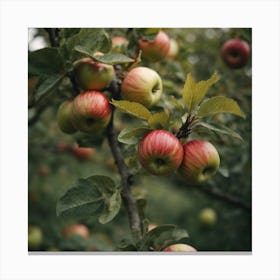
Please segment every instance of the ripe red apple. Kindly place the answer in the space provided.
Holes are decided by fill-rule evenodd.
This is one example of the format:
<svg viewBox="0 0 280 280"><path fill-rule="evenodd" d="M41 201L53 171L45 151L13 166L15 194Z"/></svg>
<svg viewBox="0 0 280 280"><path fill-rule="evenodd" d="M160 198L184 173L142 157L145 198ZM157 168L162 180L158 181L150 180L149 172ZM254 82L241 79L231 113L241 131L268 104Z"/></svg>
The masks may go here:
<svg viewBox="0 0 280 280"><path fill-rule="evenodd" d="M28 228L28 249L31 250L35 250L39 248L42 243L43 239L43 233L40 227L38 226L33 225L29 225Z"/></svg>
<svg viewBox="0 0 280 280"><path fill-rule="evenodd" d="M231 39L224 43L222 47L221 52L222 58L227 65L231 68L236 69L245 66L249 58L250 54L250 47L248 43L246 41L238 39Z"/></svg>
<svg viewBox="0 0 280 280"><path fill-rule="evenodd" d="M74 63L74 72L77 82L82 89L85 90L99 90L104 88L109 85L112 80L113 80L114 74L114 69L112 65L110 65L93 61L91 58L84 58L80 60L79 60Z"/></svg>
<svg viewBox="0 0 280 280"><path fill-rule="evenodd" d="M197 250L193 247L189 245L185 244L176 244L172 245L168 247L163 251L165 252L197 252Z"/></svg>
<svg viewBox="0 0 280 280"><path fill-rule="evenodd" d="M199 220L202 225L208 226L212 226L216 223L217 219L217 215L215 210L211 208L205 208L201 210L199 214Z"/></svg>
<svg viewBox="0 0 280 280"><path fill-rule="evenodd" d="M73 125L72 122L72 114L73 102L71 99L70 101L66 101L61 104L58 109L56 118L57 120L58 125L61 131L68 134L72 134L76 132L76 130Z"/></svg>
<svg viewBox="0 0 280 280"><path fill-rule="evenodd" d="M87 226L86 226L82 224L72 224L74 225L67 226L63 229L62 233L65 238L69 238L75 236L79 236L85 239L86 239L90 236L90 232Z"/></svg>
<svg viewBox="0 0 280 280"><path fill-rule="evenodd" d="M72 146L72 151L76 158L82 160L87 160L92 159L95 153L95 149L94 148L82 147L78 147L77 143Z"/></svg>
<svg viewBox="0 0 280 280"><path fill-rule="evenodd" d="M137 102L142 104L145 106L150 106L154 105L159 101L162 94L162 90L163 90L161 77L158 74L158 73L151 69L146 67L136 67L130 71L124 79L122 83L121 90L121 94L124 99L131 101Z"/></svg>
<svg viewBox="0 0 280 280"><path fill-rule="evenodd" d="M89 133L94 133L102 131L108 124L110 120L111 114L111 107L108 98L102 93L98 91L87 91L82 93L75 97L73 102L72 119L73 126L78 130L82 132Z"/></svg>
<svg viewBox="0 0 280 280"><path fill-rule="evenodd" d="M169 132L165 130L153 130L144 136L144 137L139 144L138 149L138 157L140 162L144 168L152 174L157 175L164 175L169 174L176 170L180 165L182 161L183 157L183 147L179 140L174 135Z"/></svg>
<svg viewBox="0 0 280 280"><path fill-rule="evenodd" d="M210 142L202 140L193 140L183 145L184 153L183 160L179 170L180 174L181 173L188 183L197 184L204 183L211 179L214 174L215 174L219 167L220 161L219 155L216 149Z"/></svg>
<svg viewBox="0 0 280 280"><path fill-rule="evenodd" d="M115 53L123 53L125 52L128 45L128 40L124 37L120 36L116 36L112 38L112 52Z"/></svg>
<svg viewBox="0 0 280 280"><path fill-rule="evenodd" d="M174 39L170 39L170 46L168 52L167 57L172 59L176 57L179 51L179 47L177 41Z"/></svg>
<svg viewBox="0 0 280 280"><path fill-rule="evenodd" d="M160 31L156 36L153 41L144 40L142 39L138 40L139 48L141 49L143 58L148 60L154 62L162 60L167 56L169 49L170 44L170 40L168 36L164 31Z"/></svg>

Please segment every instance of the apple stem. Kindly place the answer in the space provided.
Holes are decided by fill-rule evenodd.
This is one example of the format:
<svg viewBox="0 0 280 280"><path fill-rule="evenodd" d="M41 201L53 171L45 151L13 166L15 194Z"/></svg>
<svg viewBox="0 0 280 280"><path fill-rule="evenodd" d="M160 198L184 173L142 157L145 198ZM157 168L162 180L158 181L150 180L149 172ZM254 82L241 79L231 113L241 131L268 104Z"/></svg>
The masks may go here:
<svg viewBox="0 0 280 280"><path fill-rule="evenodd" d="M183 138L187 139L188 137L192 132L193 125L197 119L197 118L195 115L189 114L185 122L181 127L175 136L179 139Z"/></svg>

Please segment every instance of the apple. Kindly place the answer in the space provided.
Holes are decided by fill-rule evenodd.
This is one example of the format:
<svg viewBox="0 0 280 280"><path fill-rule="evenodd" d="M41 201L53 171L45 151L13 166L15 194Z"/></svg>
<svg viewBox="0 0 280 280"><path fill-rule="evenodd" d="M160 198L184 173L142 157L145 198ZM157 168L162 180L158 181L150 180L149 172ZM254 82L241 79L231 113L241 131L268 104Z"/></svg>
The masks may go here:
<svg viewBox="0 0 280 280"><path fill-rule="evenodd" d="M70 238L74 236L79 236L85 239L89 238L90 234L88 227L82 224L74 224L72 225L67 226L63 229L62 233L65 238Z"/></svg>
<svg viewBox="0 0 280 280"><path fill-rule="evenodd" d="M94 148L84 147L78 147L77 143L72 146L72 151L76 158L82 160L87 160L92 159L95 153L95 149Z"/></svg>
<svg viewBox="0 0 280 280"><path fill-rule="evenodd" d="M104 88L110 84L113 79L114 75L114 69L112 65L104 64L105 63L96 62L90 58L84 58L79 60L74 63L74 71L75 77L79 86L84 90L99 90ZM96 53L93 55L102 54L102 53Z"/></svg>
<svg viewBox="0 0 280 280"><path fill-rule="evenodd" d="M207 226L211 226L215 224L217 220L217 215L215 210L211 208L205 208L201 210L199 214L199 220L201 224Z"/></svg>
<svg viewBox="0 0 280 280"><path fill-rule="evenodd" d="M41 165L39 168L39 175L44 177L49 175L50 171L50 170L49 166L45 165Z"/></svg>
<svg viewBox="0 0 280 280"><path fill-rule="evenodd" d="M164 248L164 252L197 252L197 250L193 247L189 245L185 244L182 244L178 243L180 244L175 244L170 246L165 249Z"/></svg>
<svg viewBox="0 0 280 280"><path fill-rule="evenodd" d="M162 93L163 89L161 77L158 74L158 73L151 69L146 67L137 67L128 72L122 83L121 90L121 94L123 99L140 103L148 107L156 104L160 100Z"/></svg>
<svg viewBox="0 0 280 280"><path fill-rule="evenodd" d="M179 51L179 47L177 41L174 39L170 39L170 45L167 55L168 58L172 59L176 57Z"/></svg>
<svg viewBox="0 0 280 280"><path fill-rule="evenodd" d="M112 52L115 53L123 53L125 52L129 42L128 41L125 37L120 36L116 36L112 38Z"/></svg>
<svg viewBox="0 0 280 280"><path fill-rule="evenodd" d="M29 225L28 228L28 249L31 250L35 250L39 248L42 243L43 239L43 233L40 227L33 225Z"/></svg>
<svg viewBox="0 0 280 280"><path fill-rule="evenodd" d="M64 142L59 142L56 146L58 151L64 153L62 152L67 152L69 150L69 146L68 143Z"/></svg>
<svg viewBox="0 0 280 280"><path fill-rule="evenodd" d="M56 117L58 125L61 131L68 134L72 134L76 132L77 131L74 127L72 123L72 116L73 100L69 100L64 102L59 106Z"/></svg>
<svg viewBox="0 0 280 280"><path fill-rule="evenodd" d="M193 140L183 145L184 154L182 163L179 169L179 173L185 178L188 183L195 184L201 184L206 182L211 179L218 169L220 164L220 160L219 155L216 149L210 142L203 140Z"/></svg>
<svg viewBox="0 0 280 280"><path fill-rule="evenodd" d="M222 58L227 65L231 68L236 69L240 68L246 65L250 55L250 47L248 43L246 41L238 39L231 39L224 43L224 44L221 49L221 54Z"/></svg>
<svg viewBox="0 0 280 280"><path fill-rule="evenodd" d="M180 165L182 161L183 157L183 147L179 140L172 134L168 131L164 130L153 130L144 136L144 137L140 142L138 146L138 157L140 162L145 169L154 175L164 175L169 174L176 170Z"/></svg>
<svg viewBox="0 0 280 280"><path fill-rule="evenodd" d="M167 55L169 50L170 44L170 40L167 34L163 31L159 31L153 41L146 40L142 39L138 40L138 44L140 49L142 52L142 56L143 58L153 62L160 61L164 59Z"/></svg>
<svg viewBox="0 0 280 280"><path fill-rule="evenodd" d="M98 91L92 91L87 91L82 93L75 97L73 102L72 119L73 126L78 130L82 132L89 133L96 133L102 131L108 124L110 120L111 114L111 106L107 97L102 93Z"/></svg>

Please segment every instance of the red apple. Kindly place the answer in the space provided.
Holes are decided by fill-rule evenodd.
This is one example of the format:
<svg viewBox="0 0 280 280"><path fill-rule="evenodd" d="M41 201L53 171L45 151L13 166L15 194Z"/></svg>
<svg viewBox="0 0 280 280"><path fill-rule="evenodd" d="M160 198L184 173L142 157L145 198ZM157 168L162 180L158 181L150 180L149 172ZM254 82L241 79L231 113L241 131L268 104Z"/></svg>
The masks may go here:
<svg viewBox="0 0 280 280"><path fill-rule="evenodd" d="M193 247L189 245L185 244L176 244L172 245L168 247L163 251L167 252L197 252L197 250Z"/></svg>
<svg viewBox="0 0 280 280"><path fill-rule="evenodd" d="M76 144L72 146L72 151L76 158L82 160L87 160L92 159L95 153L95 149L94 148L82 147L78 147L78 145Z"/></svg>
<svg viewBox="0 0 280 280"><path fill-rule="evenodd" d="M154 130L145 135L139 144L138 149L138 157L140 162L144 168L152 174L157 175L164 175L169 174L175 171L180 165L182 161L183 157L183 149L182 145L178 139L174 135L169 132L165 130Z"/></svg>
<svg viewBox="0 0 280 280"><path fill-rule="evenodd" d="M71 99L70 101L66 101L61 104L58 109L56 119L57 117L57 122L59 127L61 131L68 134L72 134L76 132L76 130L73 125L72 122L72 114L73 102Z"/></svg>
<svg viewBox="0 0 280 280"><path fill-rule="evenodd" d="M109 85L112 80L113 80L114 74L114 69L112 65L110 65L93 61L91 58L84 58L74 63L74 72L77 82L82 89L85 90L99 90L104 88Z"/></svg>
<svg viewBox="0 0 280 280"><path fill-rule="evenodd" d="M123 53L125 52L128 45L128 41L125 37L119 36L117 36L112 38L112 52L115 53Z"/></svg>
<svg viewBox="0 0 280 280"><path fill-rule="evenodd" d="M90 235L90 233L89 228L82 224L72 224L74 225L67 226L63 229L62 233L65 238L69 238L75 236L79 236L85 239L87 239Z"/></svg>
<svg viewBox="0 0 280 280"><path fill-rule="evenodd" d="M164 59L167 55L169 50L170 44L170 40L168 36L164 31L160 31L156 36L153 41L146 40L140 39L138 42L140 50L141 49L143 58L153 62L160 61Z"/></svg>
<svg viewBox="0 0 280 280"><path fill-rule="evenodd" d="M162 86L162 81L158 73L151 69L146 67L136 67L130 71L124 79L121 88L121 92L122 98L131 101L137 102L142 104L145 106L150 106L154 105L159 101L162 94L163 87Z"/></svg>
<svg viewBox="0 0 280 280"><path fill-rule="evenodd" d="M245 66L249 58L250 54L250 47L248 43L246 41L238 39L231 39L226 42L222 47L221 52L222 58L227 65L231 68L236 69Z"/></svg>
<svg viewBox="0 0 280 280"><path fill-rule="evenodd" d="M102 131L108 124L110 120L111 114L111 107L108 98L102 93L98 91L87 91L82 93L75 97L73 102L72 119L73 124L76 129L82 132L89 133L94 133Z"/></svg>
<svg viewBox="0 0 280 280"><path fill-rule="evenodd" d="M220 161L219 155L216 149L210 142L202 140L193 140L183 145L184 153L183 160L179 170L180 174L181 173L188 183L197 184L204 183L211 179L214 174L215 174L219 167Z"/></svg>

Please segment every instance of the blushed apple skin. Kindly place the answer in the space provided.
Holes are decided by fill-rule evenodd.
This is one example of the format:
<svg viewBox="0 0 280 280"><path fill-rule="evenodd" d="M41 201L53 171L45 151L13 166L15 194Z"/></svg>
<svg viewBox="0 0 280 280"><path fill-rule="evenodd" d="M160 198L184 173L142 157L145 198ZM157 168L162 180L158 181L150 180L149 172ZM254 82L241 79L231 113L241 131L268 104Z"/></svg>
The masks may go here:
<svg viewBox="0 0 280 280"><path fill-rule="evenodd" d="M106 96L102 93L98 91L87 91L82 93L75 97L73 102L72 117L72 122L74 127L78 130L82 132L89 133L94 133L102 131L108 124L110 120L111 114L111 107L109 101Z"/></svg>
<svg viewBox="0 0 280 280"><path fill-rule="evenodd" d="M167 56L167 57L171 59L175 58L178 54L179 50L179 47L177 41L174 39L170 39L170 45L169 50Z"/></svg>
<svg viewBox="0 0 280 280"><path fill-rule="evenodd" d="M87 160L92 159L95 153L96 152L94 148L84 147L80 147L76 144L75 143L72 147L72 151L74 155L75 155L77 159L83 160Z"/></svg>
<svg viewBox="0 0 280 280"><path fill-rule="evenodd" d="M112 38L112 52L115 53L124 53L127 47L129 42L128 41L125 37L120 36L116 36Z"/></svg>
<svg viewBox="0 0 280 280"><path fill-rule="evenodd" d="M183 157L183 149L182 145L178 139L174 135L169 132L165 130L153 130L144 136L144 137L139 144L138 149L138 157L140 162L145 169L149 172L154 175L164 175L169 174L175 171L180 165L182 161Z"/></svg>
<svg viewBox="0 0 280 280"><path fill-rule="evenodd" d="M193 247L189 245L185 244L176 244L172 245L168 247L163 251L165 252L197 252L197 250Z"/></svg>
<svg viewBox="0 0 280 280"><path fill-rule="evenodd" d="M85 239L89 238L90 234L89 228L82 224L74 224L69 226L68 226L63 229L62 233L65 238L69 238L75 236L79 236Z"/></svg>
<svg viewBox="0 0 280 280"><path fill-rule="evenodd" d="M130 71L124 79L122 83L121 90L121 94L122 98L126 100L140 103L147 107L154 105L160 100L162 93L163 89L162 82L161 78L156 71L146 67L136 67Z"/></svg>
<svg viewBox="0 0 280 280"><path fill-rule="evenodd" d="M247 64L250 54L250 47L248 43L246 41L238 39L231 39L224 43L224 44L221 49L221 53L223 61L227 64L228 67L235 69L241 68Z"/></svg>
<svg viewBox="0 0 280 280"><path fill-rule="evenodd" d="M99 90L103 89L110 84L113 79L114 75L114 69L112 65L110 65L93 61L91 58L84 58L74 63L74 71L75 77L79 86L84 90Z"/></svg>
<svg viewBox="0 0 280 280"><path fill-rule="evenodd" d="M188 183L195 184L202 184L210 180L219 168L220 162L220 158L218 152L214 146L210 142L203 140L193 140L183 145L184 154L182 163L178 170L179 172L184 178Z"/></svg>
<svg viewBox="0 0 280 280"><path fill-rule="evenodd" d="M61 104L58 109L56 119L57 117L57 122L59 127L61 131L68 134L72 134L76 132L77 131L73 125L72 120L72 114L73 102L71 99L70 101L66 101Z"/></svg>
<svg viewBox="0 0 280 280"><path fill-rule="evenodd" d="M170 44L170 40L168 36L164 31L160 31L156 36L153 41L144 40L142 39L138 40L139 47L142 52L142 57L152 62L155 62L163 60L167 55L169 50Z"/></svg>

